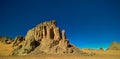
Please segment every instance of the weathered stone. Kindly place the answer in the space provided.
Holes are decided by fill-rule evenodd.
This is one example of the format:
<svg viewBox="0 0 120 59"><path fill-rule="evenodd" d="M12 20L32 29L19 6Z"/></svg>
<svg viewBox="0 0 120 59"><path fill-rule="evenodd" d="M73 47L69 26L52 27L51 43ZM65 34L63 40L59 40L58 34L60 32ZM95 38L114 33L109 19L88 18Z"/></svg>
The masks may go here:
<svg viewBox="0 0 120 59"><path fill-rule="evenodd" d="M14 41L12 46L15 47L13 46L17 46L21 44L22 43L24 43L22 42L26 39L25 38L21 36L17 36Z"/></svg>
<svg viewBox="0 0 120 59"><path fill-rule="evenodd" d="M25 35L25 40L26 40L35 35L35 31L34 28L28 31L26 37Z"/></svg>
<svg viewBox="0 0 120 59"><path fill-rule="evenodd" d="M25 55L32 54L32 55L37 53L38 52L42 53L41 52L48 54L61 54L74 53L79 50L79 49L70 44L68 40L66 39L65 30L62 30L62 34L60 36L60 28L56 26L56 21L54 20L49 22L47 21L48 22L44 22L40 24L39 24L34 28L33 28L28 31L26 36L25 37L25 41L21 48L18 49L14 51L13 55Z"/></svg>
<svg viewBox="0 0 120 59"><path fill-rule="evenodd" d="M46 36L46 27L44 25L43 30L43 38L47 37Z"/></svg>
<svg viewBox="0 0 120 59"><path fill-rule="evenodd" d="M54 39L56 40L60 40L60 30L57 26L55 29L54 27Z"/></svg>
<svg viewBox="0 0 120 59"><path fill-rule="evenodd" d="M51 39L50 35L51 37L50 32L50 27L47 26L47 30L46 28L47 32L47 38L50 39Z"/></svg>
<svg viewBox="0 0 120 59"><path fill-rule="evenodd" d="M12 55L27 55L28 54L36 48L39 44L37 41L36 42L33 36L30 37L30 38L25 41L23 45L21 45L13 51Z"/></svg>
<svg viewBox="0 0 120 59"><path fill-rule="evenodd" d="M65 30L62 30L62 39L66 39Z"/></svg>

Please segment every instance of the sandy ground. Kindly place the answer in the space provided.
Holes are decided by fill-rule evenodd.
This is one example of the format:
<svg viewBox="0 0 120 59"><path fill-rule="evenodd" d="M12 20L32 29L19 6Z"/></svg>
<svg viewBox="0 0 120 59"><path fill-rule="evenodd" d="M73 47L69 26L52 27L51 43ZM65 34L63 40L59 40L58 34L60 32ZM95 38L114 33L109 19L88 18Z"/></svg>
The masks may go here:
<svg viewBox="0 0 120 59"><path fill-rule="evenodd" d="M46 55L32 56L1 56L0 59L120 59L120 51L93 51L96 52L96 55L92 56L83 56L78 54L74 55Z"/></svg>
<svg viewBox="0 0 120 59"><path fill-rule="evenodd" d="M12 44L4 44L0 42L0 56L6 56L10 54L13 49L12 46Z"/></svg>
<svg viewBox="0 0 120 59"><path fill-rule="evenodd" d="M74 55L76 56L72 55L74 56L14 56L4 57L0 57L0 59L120 59L120 56L115 55L105 56L80 56L76 55L78 56Z"/></svg>
<svg viewBox="0 0 120 59"><path fill-rule="evenodd" d="M86 52L93 52L97 55L91 56L84 56L78 53L79 54L71 55L46 55L32 56L8 56L11 51L13 50L11 46L12 45L7 45L0 43L1 47L0 45L0 59L120 59L120 51L111 51L113 50L109 51L105 51L93 50L83 50Z"/></svg>

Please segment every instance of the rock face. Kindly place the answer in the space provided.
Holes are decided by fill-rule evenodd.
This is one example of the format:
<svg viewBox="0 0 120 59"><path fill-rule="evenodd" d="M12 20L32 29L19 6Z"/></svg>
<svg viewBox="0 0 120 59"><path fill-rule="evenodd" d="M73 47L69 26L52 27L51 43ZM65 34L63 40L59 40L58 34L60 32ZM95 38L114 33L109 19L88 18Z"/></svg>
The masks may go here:
<svg viewBox="0 0 120 59"><path fill-rule="evenodd" d="M120 43L117 42L113 42L107 50L119 50L120 52Z"/></svg>
<svg viewBox="0 0 120 59"><path fill-rule="evenodd" d="M39 24L34 28L33 28L28 31L26 36L25 37L24 43L17 48L13 51L12 55L25 55L32 54L30 55L34 54L41 53L41 52L47 54L63 54L76 53L74 52L78 51L78 47L77 49L74 45L71 45L67 39L65 34L65 30L62 30L62 32L60 32L60 28L56 26L56 21L54 20L50 21L44 22L40 24ZM20 40L24 38L19 37L17 38L15 39L17 40L19 40L22 41ZM16 45L15 43L14 45Z"/></svg>

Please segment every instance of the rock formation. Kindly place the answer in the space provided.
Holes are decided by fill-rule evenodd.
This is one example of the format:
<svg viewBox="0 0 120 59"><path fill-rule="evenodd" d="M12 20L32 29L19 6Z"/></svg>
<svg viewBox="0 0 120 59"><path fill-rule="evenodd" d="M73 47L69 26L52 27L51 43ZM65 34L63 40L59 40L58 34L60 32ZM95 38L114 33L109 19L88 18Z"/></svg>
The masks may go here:
<svg viewBox="0 0 120 59"><path fill-rule="evenodd" d="M9 37L5 36L0 36L0 42L7 44L11 44L13 41L13 39Z"/></svg>
<svg viewBox="0 0 120 59"><path fill-rule="evenodd" d="M118 42L112 42L112 43L108 49L106 50L119 50L120 52L120 43Z"/></svg>
<svg viewBox="0 0 120 59"><path fill-rule="evenodd" d="M22 43L23 43L24 39L25 41L24 37L20 36L17 36L14 40L12 44L14 45L12 45L13 47L18 46Z"/></svg>
<svg viewBox="0 0 120 59"><path fill-rule="evenodd" d="M24 55L33 54L42 53L40 52L47 54L65 54L74 53L79 50L79 49L75 47L76 46L70 44L65 35L65 30L62 30L62 32L60 32L60 28L56 26L56 21L54 20L50 21L44 22L40 24L39 24L34 28L33 28L28 31L26 36L25 37L25 39L23 44L21 45L13 51L12 55ZM24 38L20 37L19 38L18 36L14 42L16 42L16 40L20 40L18 43L22 40L20 39L24 39ZM16 43L12 45L17 45L17 43Z"/></svg>

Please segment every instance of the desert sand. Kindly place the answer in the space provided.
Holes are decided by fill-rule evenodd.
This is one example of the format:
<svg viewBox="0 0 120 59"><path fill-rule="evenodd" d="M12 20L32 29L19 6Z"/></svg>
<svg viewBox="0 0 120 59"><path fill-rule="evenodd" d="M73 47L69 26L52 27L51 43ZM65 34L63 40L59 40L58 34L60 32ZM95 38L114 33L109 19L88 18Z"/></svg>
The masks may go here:
<svg viewBox="0 0 120 59"><path fill-rule="evenodd" d="M12 49L12 45L10 44L6 44L0 43L1 47L0 45L0 52L1 56L0 54L0 59L120 59L120 51L112 50L105 51L99 50L82 50L89 53L89 52L93 52L96 54L92 56L84 56L78 53L79 54L67 55L53 55L55 54L51 55L44 55L30 56L9 56L10 52L14 49Z"/></svg>
<svg viewBox="0 0 120 59"><path fill-rule="evenodd" d="M13 49L11 44L4 44L0 42L0 56L8 56L11 52Z"/></svg>
<svg viewBox="0 0 120 59"><path fill-rule="evenodd" d="M104 52L96 51L97 53L97 55L91 56L84 56L77 54L79 55L47 55L33 56L6 56L2 57L4 56L0 57L0 59L119 59L120 57L120 53L119 55L120 51L119 52L117 51L108 51ZM114 53L113 54L113 52L114 52Z"/></svg>
<svg viewBox="0 0 120 59"><path fill-rule="evenodd" d="M36 55L36 56L6 56L4 55L4 56L0 56L0 59L120 59L120 51L110 50L108 51L93 50L92 51L90 50L88 51L88 50L86 52L94 52L96 55L93 55L93 56L84 56L78 53L78 54L74 54L74 55L55 55L54 53L53 55L50 54L50 55ZM6 53L4 52L4 53ZM85 50L84 50L85 51Z"/></svg>

